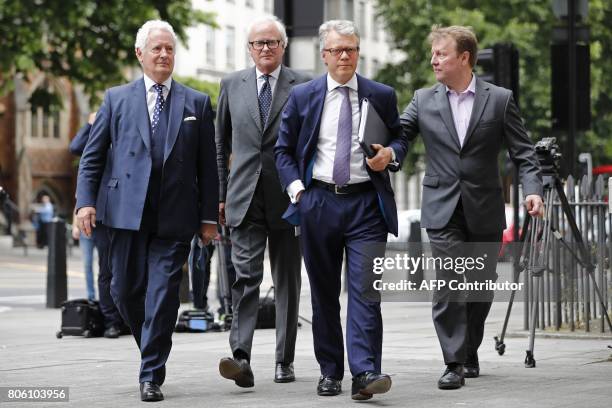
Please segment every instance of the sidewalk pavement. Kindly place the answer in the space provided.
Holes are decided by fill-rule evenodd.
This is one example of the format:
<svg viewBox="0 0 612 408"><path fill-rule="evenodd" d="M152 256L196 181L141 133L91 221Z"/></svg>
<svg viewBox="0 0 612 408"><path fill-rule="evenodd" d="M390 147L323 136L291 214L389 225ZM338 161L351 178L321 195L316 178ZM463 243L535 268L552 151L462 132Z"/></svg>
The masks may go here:
<svg viewBox="0 0 612 408"><path fill-rule="evenodd" d="M384 324L383 371L392 376L393 384L390 392L361 403L384 407L556 407L609 407L612 402L612 351L606 347L612 343L612 337L579 339L554 338L538 336L535 343L536 368L528 369L522 365L528 340L522 334L522 303L515 303L509 330L516 335L506 338L506 352L502 357L495 352L492 337L500 331L507 303L494 303L485 331L485 339L480 351L481 378L466 379L466 386L459 390L439 391L435 385L444 368L438 343L431 319L431 309L429 303L385 302L382 307ZM0 402L1 407L132 407L140 404L138 388L139 355L131 335L117 339L70 337L54 338L61 322L59 309L44 309L45 265L44 251L32 251L26 259L17 250L0 247L0 386L70 386L69 403L29 402ZM229 355L228 333L176 333L173 338L173 347L167 367L167 379L162 389L166 398L159 407L343 407L358 404L350 399L350 376L347 363L342 395L334 397L320 397L315 394L319 371L313 352L311 326L304 322L298 333L295 364L297 382L278 385L273 382L275 330L257 330L254 339L252 365L255 376L255 388L240 389L231 381L221 378L217 369L219 359ZM77 249L69 261L69 281L71 298L85 294ZM311 319L308 279L304 274L300 311L301 316ZM342 296L343 312L346 305L346 297ZM269 274L263 285L270 285Z"/></svg>

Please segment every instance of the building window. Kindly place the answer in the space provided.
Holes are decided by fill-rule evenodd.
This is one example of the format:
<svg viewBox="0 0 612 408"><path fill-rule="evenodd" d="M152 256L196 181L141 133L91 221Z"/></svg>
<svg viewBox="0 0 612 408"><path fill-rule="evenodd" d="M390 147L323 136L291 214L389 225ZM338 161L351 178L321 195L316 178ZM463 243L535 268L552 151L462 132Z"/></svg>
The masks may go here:
<svg viewBox="0 0 612 408"><path fill-rule="evenodd" d="M245 6L251 8L255 7L254 6L254 1L252 0L245 0Z"/></svg>
<svg viewBox="0 0 612 408"><path fill-rule="evenodd" d="M366 60L365 56L360 56L359 59L359 63L358 70L361 75L366 76L368 75L367 71L367 67Z"/></svg>
<svg viewBox="0 0 612 408"><path fill-rule="evenodd" d="M226 26L226 64L227 68L233 69L235 66L235 28L231 26Z"/></svg>
<svg viewBox="0 0 612 408"><path fill-rule="evenodd" d="M373 12L372 25L372 29L371 27L372 35L372 39L377 42L380 38L380 21L378 16L374 13Z"/></svg>
<svg viewBox="0 0 612 408"><path fill-rule="evenodd" d="M354 13L353 10L354 4L353 0L326 0L325 3L325 11L324 15L326 20L336 19L340 19L353 20ZM357 28L361 30L361 26Z"/></svg>
<svg viewBox="0 0 612 408"><path fill-rule="evenodd" d="M60 138L60 113L57 111L52 114L52 130L53 138L58 139Z"/></svg>
<svg viewBox="0 0 612 408"><path fill-rule="evenodd" d="M40 129L39 118L39 112L40 110L42 114L42 108L37 108L39 109L33 109L31 112L31 121L30 119L31 125L31 137L36 138L39 136Z"/></svg>
<svg viewBox="0 0 612 408"><path fill-rule="evenodd" d="M268 13L272 13L273 11L273 0L264 0L264 12Z"/></svg>
<svg viewBox="0 0 612 408"><path fill-rule="evenodd" d="M366 30L366 5L365 1L360 1L358 4L358 12L357 10L358 19L357 23L361 38L365 38L367 37Z"/></svg>
<svg viewBox="0 0 612 408"><path fill-rule="evenodd" d="M378 59L374 58L372 61L372 72L371 76L373 77L377 75L379 70L380 70L380 63Z"/></svg>
<svg viewBox="0 0 612 408"><path fill-rule="evenodd" d="M206 26L205 33L206 58L206 63L208 66L215 67L215 29L211 26Z"/></svg>

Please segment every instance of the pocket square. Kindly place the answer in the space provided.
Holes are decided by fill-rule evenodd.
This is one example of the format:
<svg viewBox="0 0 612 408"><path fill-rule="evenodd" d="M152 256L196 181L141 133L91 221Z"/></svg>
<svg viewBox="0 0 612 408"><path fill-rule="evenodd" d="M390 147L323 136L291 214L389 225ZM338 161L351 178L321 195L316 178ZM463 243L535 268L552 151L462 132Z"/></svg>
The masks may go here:
<svg viewBox="0 0 612 408"><path fill-rule="evenodd" d="M192 121L198 120L195 118L197 117L191 116L189 117L187 117L183 119L183 122Z"/></svg>

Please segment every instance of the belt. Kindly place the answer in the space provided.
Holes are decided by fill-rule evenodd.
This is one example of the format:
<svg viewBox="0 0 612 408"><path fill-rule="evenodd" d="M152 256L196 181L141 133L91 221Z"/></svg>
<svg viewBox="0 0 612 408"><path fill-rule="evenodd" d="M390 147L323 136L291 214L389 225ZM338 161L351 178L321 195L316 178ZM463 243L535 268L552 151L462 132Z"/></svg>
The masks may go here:
<svg viewBox="0 0 612 408"><path fill-rule="evenodd" d="M334 184L324 182L319 180L313 179L311 185L322 188L332 192L338 195L342 195L358 193L374 190L374 186L371 181L364 182L355 184L351 184L343 186L339 186Z"/></svg>

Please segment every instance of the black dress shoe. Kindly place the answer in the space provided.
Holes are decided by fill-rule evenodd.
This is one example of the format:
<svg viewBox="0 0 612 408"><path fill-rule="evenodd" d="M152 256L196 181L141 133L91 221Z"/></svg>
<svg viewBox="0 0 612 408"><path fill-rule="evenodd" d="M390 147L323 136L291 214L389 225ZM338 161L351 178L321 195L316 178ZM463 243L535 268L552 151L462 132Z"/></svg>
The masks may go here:
<svg viewBox="0 0 612 408"><path fill-rule="evenodd" d="M455 389L459 388L465 384L464 373L464 367L460 363L455 365L448 365L444 373L441 377L438 382L438 389Z"/></svg>
<svg viewBox="0 0 612 408"><path fill-rule="evenodd" d="M254 386L254 376L248 361L246 359L238 358L226 358L221 358L219 365L219 372L224 378L234 380L239 387L249 388Z"/></svg>
<svg viewBox="0 0 612 408"><path fill-rule="evenodd" d="M317 390L317 394L321 396L335 396L341 394L341 387L342 381L335 379L331 377L321 376L318 383Z"/></svg>
<svg viewBox="0 0 612 408"><path fill-rule="evenodd" d="M365 372L353 378L352 383L352 393L351 398L354 400L366 400L372 398L373 394L386 393L390 389L392 382L389 375L372 372Z"/></svg>
<svg viewBox="0 0 612 408"><path fill-rule="evenodd" d="M120 336L121 332L122 331L118 328L114 326L111 326L104 331L104 337L107 338L117 338Z"/></svg>
<svg viewBox="0 0 612 408"><path fill-rule="evenodd" d="M293 363L276 363L275 374L274 382L279 383L286 383L295 381L295 376L294 372Z"/></svg>
<svg viewBox="0 0 612 408"><path fill-rule="evenodd" d="M464 367L464 377L467 378L475 378L479 377L479 366L477 362L475 365L466 363Z"/></svg>
<svg viewBox="0 0 612 408"><path fill-rule="evenodd" d="M140 389L141 401L149 402L162 401L164 398L163 394L160 389L159 385L155 384L156 383L146 381L140 384Z"/></svg>

